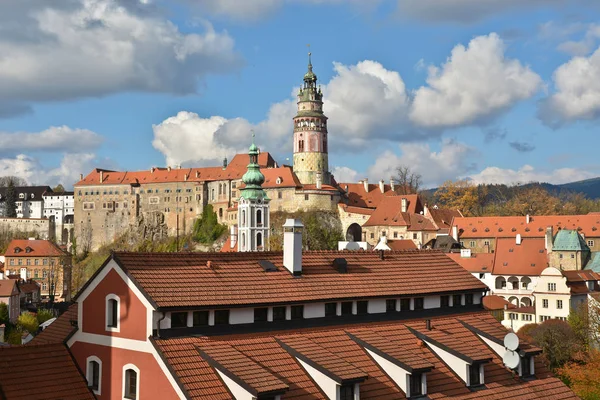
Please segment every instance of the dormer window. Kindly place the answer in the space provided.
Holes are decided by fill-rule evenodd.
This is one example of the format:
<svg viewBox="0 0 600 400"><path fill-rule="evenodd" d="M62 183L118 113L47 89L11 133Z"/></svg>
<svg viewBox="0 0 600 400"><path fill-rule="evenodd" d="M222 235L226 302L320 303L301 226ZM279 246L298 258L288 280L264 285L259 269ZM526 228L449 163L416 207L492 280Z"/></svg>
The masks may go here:
<svg viewBox="0 0 600 400"><path fill-rule="evenodd" d="M518 368L519 370L519 375L522 377L529 377L533 375L534 373L534 360L533 356L523 356L522 358L521 356L521 361Z"/></svg>
<svg viewBox="0 0 600 400"><path fill-rule="evenodd" d="M29 253L33 250L29 247L26 247L25 251L27 252L25 253Z"/></svg>
<svg viewBox="0 0 600 400"><path fill-rule="evenodd" d="M353 384L348 384L344 385L340 385L340 394L339 399L342 400L353 400L356 398L354 397L355 391L355 385Z"/></svg>
<svg viewBox="0 0 600 400"><path fill-rule="evenodd" d="M20 253L21 249L17 247L14 249L15 254L16 253Z"/></svg>
<svg viewBox="0 0 600 400"><path fill-rule="evenodd" d="M469 373L468 377L469 379L468 386L475 386L483 384L483 364L479 363L474 363L470 365L468 365Z"/></svg>
<svg viewBox="0 0 600 400"><path fill-rule="evenodd" d="M424 382L424 374L420 373L413 372L409 378L410 384L409 389L409 393L407 393L407 397L414 397L423 395L427 391L423 390Z"/></svg>
<svg viewBox="0 0 600 400"><path fill-rule="evenodd" d="M282 179L281 177L277 177L276 181L276 185L277 183L278 185L282 183Z"/></svg>

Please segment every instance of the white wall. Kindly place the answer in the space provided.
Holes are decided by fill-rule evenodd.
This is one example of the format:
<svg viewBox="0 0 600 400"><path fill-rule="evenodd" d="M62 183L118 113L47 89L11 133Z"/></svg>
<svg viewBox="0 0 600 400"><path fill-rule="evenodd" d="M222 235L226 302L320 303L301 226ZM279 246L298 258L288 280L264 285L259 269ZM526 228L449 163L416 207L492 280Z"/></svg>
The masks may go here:
<svg viewBox="0 0 600 400"><path fill-rule="evenodd" d="M409 372L400 367L384 358L369 350L365 349L369 354L386 373L404 392L407 396L411 395L407 393L407 388Z"/></svg>
<svg viewBox="0 0 600 400"><path fill-rule="evenodd" d="M368 312L369 314L380 313L385 313L386 311L386 304L385 299L374 299L368 301Z"/></svg>
<svg viewBox="0 0 600 400"><path fill-rule="evenodd" d="M428 346L456 373L466 384L468 381L468 371L467 362L461 359L433 344L427 341Z"/></svg>
<svg viewBox="0 0 600 400"><path fill-rule="evenodd" d="M243 308L241 309L231 309L229 317L230 324L235 324L254 323L254 308Z"/></svg>
<svg viewBox="0 0 600 400"><path fill-rule="evenodd" d="M296 358L298 361L306 371L317 384L330 400L337 400L338 392L338 384L332 379L327 376L316 369L312 367L298 358Z"/></svg>
<svg viewBox="0 0 600 400"><path fill-rule="evenodd" d="M440 306L440 296L428 296L424 298L424 309L439 308Z"/></svg>
<svg viewBox="0 0 600 400"><path fill-rule="evenodd" d="M219 370L220 369L215 369L233 395L236 400L255 400L256 398L249 392L231 379L226 375Z"/></svg>
<svg viewBox="0 0 600 400"><path fill-rule="evenodd" d="M325 317L325 303L309 303L304 305L304 317L308 319L309 318L316 318Z"/></svg>

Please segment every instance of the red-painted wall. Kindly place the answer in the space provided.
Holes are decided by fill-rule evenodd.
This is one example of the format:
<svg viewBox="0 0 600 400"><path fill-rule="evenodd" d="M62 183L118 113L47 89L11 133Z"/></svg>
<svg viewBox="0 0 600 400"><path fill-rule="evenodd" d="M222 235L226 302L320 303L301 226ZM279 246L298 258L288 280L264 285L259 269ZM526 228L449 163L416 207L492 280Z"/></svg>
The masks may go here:
<svg viewBox="0 0 600 400"><path fill-rule="evenodd" d="M123 396L123 366L127 364L134 364L140 371L138 384L139 388L140 400L161 400L180 399L152 354L130 350L81 342L76 342L70 349L73 355L84 374L86 374L86 361L89 356L97 356L102 362L101 393L98 397L99 400L117 399L122 400Z"/></svg>
<svg viewBox="0 0 600 400"><path fill-rule="evenodd" d="M98 334L145 341L148 336L147 327L146 308L115 270L111 270L106 276L93 290L83 302L83 318L82 331L88 333ZM111 332L106 330L106 296L109 294L114 294L120 297L120 332Z"/></svg>

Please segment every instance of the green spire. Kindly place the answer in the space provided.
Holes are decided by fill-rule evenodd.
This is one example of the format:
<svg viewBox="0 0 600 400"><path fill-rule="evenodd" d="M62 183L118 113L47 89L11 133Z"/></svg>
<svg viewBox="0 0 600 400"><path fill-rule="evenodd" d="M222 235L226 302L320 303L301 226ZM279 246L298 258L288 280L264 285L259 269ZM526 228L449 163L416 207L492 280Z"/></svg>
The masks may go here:
<svg viewBox="0 0 600 400"><path fill-rule="evenodd" d="M314 74L311 59L312 54L309 50L308 55L308 72L304 75L304 79L305 83L309 86L313 86L315 85L317 80L317 76Z"/></svg>
<svg viewBox="0 0 600 400"><path fill-rule="evenodd" d="M247 167L247 172L243 175L242 180L245 186L241 191L241 197L248 200L264 199L269 200L261 185L265 182L265 176L261 173L258 161L259 150L254 141L255 135L252 131L252 143L249 149L249 163Z"/></svg>

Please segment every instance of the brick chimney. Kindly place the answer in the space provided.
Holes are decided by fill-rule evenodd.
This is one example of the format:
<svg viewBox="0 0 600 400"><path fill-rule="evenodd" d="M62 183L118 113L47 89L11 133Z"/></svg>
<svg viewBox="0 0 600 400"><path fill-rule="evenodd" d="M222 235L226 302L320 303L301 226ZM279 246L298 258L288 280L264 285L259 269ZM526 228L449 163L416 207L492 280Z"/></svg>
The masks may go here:
<svg viewBox="0 0 600 400"><path fill-rule="evenodd" d="M283 247L283 264L293 275L298 276L302 274L302 239L303 225L301 221L296 219L287 219L283 226L284 230Z"/></svg>

